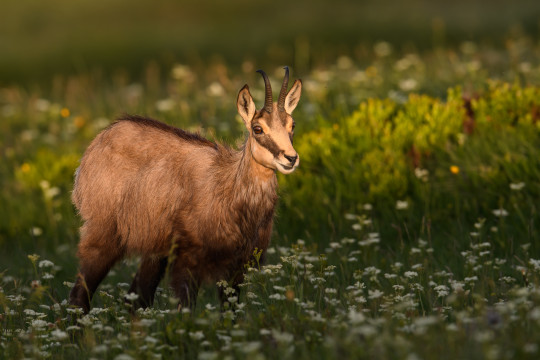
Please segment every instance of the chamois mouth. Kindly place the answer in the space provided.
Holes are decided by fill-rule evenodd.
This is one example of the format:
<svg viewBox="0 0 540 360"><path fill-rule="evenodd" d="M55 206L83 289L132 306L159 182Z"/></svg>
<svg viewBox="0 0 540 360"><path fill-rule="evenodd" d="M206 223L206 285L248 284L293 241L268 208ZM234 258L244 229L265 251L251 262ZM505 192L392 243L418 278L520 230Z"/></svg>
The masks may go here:
<svg viewBox="0 0 540 360"><path fill-rule="evenodd" d="M292 165L285 165L281 163L277 162L276 163L279 171L284 174L288 174L293 172L296 168L298 164L298 162Z"/></svg>

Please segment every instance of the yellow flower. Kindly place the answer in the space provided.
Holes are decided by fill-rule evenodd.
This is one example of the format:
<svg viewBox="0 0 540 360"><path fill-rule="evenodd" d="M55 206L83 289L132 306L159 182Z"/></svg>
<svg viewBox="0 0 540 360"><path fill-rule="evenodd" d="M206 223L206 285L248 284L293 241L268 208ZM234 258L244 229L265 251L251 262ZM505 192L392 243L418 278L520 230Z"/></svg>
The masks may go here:
<svg viewBox="0 0 540 360"><path fill-rule="evenodd" d="M292 289L288 289L285 294L286 299L290 301L293 301L295 297L295 294L293 290Z"/></svg>
<svg viewBox="0 0 540 360"><path fill-rule="evenodd" d="M369 66L365 71L367 76L369 77L373 77L377 76L377 68L373 66Z"/></svg>
<svg viewBox="0 0 540 360"><path fill-rule="evenodd" d="M74 120L74 125L78 128L82 128L85 124L85 119L81 116L76 116Z"/></svg>
<svg viewBox="0 0 540 360"><path fill-rule="evenodd" d="M31 169L30 165L27 163L23 163L21 166L20 170L24 173L26 173L30 171Z"/></svg>
<svg viewBox="0 0 540 360"><path fill-rule="evenodd" d="M458 174L460 172L460 168L457 166L453 165L449 167L451 168L450 169L451 173L456 174Z"/></svg>
<svg viewBox="0 0 540 360"><path fill-rule="evenodd" d="M62 108L60 112L60 115L65 118L69 117L70 113L70 110L67 108Z"/></svg>

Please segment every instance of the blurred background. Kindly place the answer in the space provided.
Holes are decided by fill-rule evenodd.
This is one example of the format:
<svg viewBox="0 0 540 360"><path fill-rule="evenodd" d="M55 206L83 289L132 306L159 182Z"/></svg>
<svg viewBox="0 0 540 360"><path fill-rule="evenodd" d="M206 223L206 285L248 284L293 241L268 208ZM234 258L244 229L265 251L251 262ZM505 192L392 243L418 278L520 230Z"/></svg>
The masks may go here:
<svg viewBox="0 0 540 360"><path fill-rule="evenodd" d="M276 244L303 238L323 248L331 241L347 236L358 236L343 215L364 211L364 204L375 204L371 232L380 230L390 247L403 220L395 205L397 200L417 204L410 227L420 232L425 218L442 219L440 241L445 245L449 236L468 234L467 226L501 204L500 193L509 192L508 184L538 178L534 141L522 167L510 154L523 157L523 150L513 145L525 142L517 136L512 144L505 127L483 132L480 149L459 152L474 127L462 128L462 119L484 113L487 125L495 115L485 111L479 96L490 102L498 96L502 105L484 105L511 129L522 116L526 124L519 136L533 134L539 114L534 92L524 93L520 87L540 86L540 1L462 0L357 1L341 0L256 1L132 0L29 0L0 2L0 226L0 244L9 250L0 255L0 263L21 261L9 251L66 254L69 265L73 268L80 222L70 200L74 172L86 147L98 132L123 113L142 114L232 145L244 136L245 127L237 115L235 103L238 90L247 82L258 107L263 99L262 78L254 71L264 68L276 89L283 76L283 65L290 65L293 78L303 78L303 97L294 115L298 125L295 142L301 151L302 165L292 177L279 176L282 201L276 225ZM418 174L432 174L428 182L440 197L418 185ZM534 204L539 187L528 187L530 204ZM460 176L449 177L449 166L461 166ZM379 131L382 137L377 142L363 136ZM498 145L499 133L504 132L508 143ZM449 107L447 116L436 112L439 106ZM497 81L514 84L511 90L497 85ZM478 192L486 183L492 192ZM384 99L381 105L370 99ZM414 96L432 96L434 100Z"/></svg>
<svg viewBox="0 0 540 360"><path fill-rule="evenodd" d="M0 0L0 330L0 358L132 358L115 355L124 350L138 358L162 357L152 351L179 341L184 346L163 348L163 357L210 358L223 358L256 344L269 348L267 358L303 358L298 352L310 354L304 358L389 358L432 358L446 353L448 358L538 358L540 326L540 230L540 0ZM95 136L123 113L145 115L233 146L243 141L246 129L235 108L238 91L246 82L258 108L264 100L263 80L255 71L264 68L273 84L275 97L287 64L303 84L302 97L294 113L296 124L294 144L302 163L291 175L278 174L280 197L268 261L289 270L277 272L260 283L259 306L247 305L245 318L231 325L230 340L222 342L216 319L203 306L218 303L214 291L201 292L200 316L177 317L177 321L159 320L152 330L131 326L122 299L136 271L137 260L119 263L101 287L93 305L106 308L77 348L64 338L65 300L78 268L76 254L81 222L70 200L74 173L86 148ZM276 300L278 284L296 290L300 304ZM277 341L276 329L294 332L286 342ZM159 306L170 310L168 290L163 292ZM208 335L195 341L191 331L201 328ZM372 357L367 343L383 352ZM224 352L206 353L215 346ZM243 356L254 359L249 349ZM141 330L153 336L140 337Z"/></svg>
<svg viewBox="0 0 540 360"><path fill-rule="evenodd" d="M540 34L540 3L536 0L507 1L503 0L412 0L404 1L382 0L302 0L296 1L274 0L251 1L247 0L224 1L220 0L157 0L152 2L143 0L52 0L45 2L39 0L1 1L0 6L0 84L48 82L55 74L73 74L98 69L108 73L121 69L139 77L150 62L159 64L163 76L177 62L204 66L220 60L233 69L240 69L244 61L251 61L258 69L288 64L298 72L306 72L314 67L332 64L339 55L346 55L357 61L367 63L372 45L383 40L392 45L395 51L422 51L438 47L458 46L465 40L496 48L505 48L508 37L526 35L536 42Z"/></svg>

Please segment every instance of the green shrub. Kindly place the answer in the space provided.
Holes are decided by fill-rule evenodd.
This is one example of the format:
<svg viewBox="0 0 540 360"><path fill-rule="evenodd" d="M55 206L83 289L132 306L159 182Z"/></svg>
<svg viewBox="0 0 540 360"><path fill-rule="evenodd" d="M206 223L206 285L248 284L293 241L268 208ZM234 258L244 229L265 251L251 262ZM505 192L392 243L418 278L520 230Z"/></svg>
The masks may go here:
<svg viewBox="0 0 540 360"><path fill-rule="evenodd" d="M295 142L302 162L296 175L280 178L283 190L282 215L279 221L285 233L294 228L308 230L293 235L342 233L350 224L345 222L344 215L350 212L360 214L370 208L363 205L370 203L380 222L386 224L386 231L393 232L389 224L401 227L403 211L395 208L398 200L407 201L409 217L416 221L408 224L417 232L428 219L435 226L446 228L452 237L458 229L450 219L457 219L458 223L473 223L480 217L493 218L493 210L504 206L521 207L516 213L525 223L535 215L533 204L510 204L517 194L509 184L527 183L525 191L533 195L538 193L536 182L540 165L536 152L540 141L537 122L540 98L539 89L534 87L522 88L518 86L492 82L486 91L471 102L473 117L468 119L460 88L449 89L446 101L423 95L410 95L407 102L401 105L389 100L371 99L362 103L352 115L300 136ZM474 122L471 128L464 132L464 121Z"/></svg>

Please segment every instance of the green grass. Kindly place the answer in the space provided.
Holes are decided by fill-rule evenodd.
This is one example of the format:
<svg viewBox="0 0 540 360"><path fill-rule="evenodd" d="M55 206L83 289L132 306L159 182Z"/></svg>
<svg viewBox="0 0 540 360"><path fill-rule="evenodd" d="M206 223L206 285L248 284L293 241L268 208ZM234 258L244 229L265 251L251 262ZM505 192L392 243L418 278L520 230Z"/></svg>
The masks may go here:
<svg viewBox="0 0 540 360"><path fill-rule="evenodd" d="M136 269L137 258L118 264L100 287L92 303L94 310L72 325L73 311L65 302L78 265L75 256L80 222L69 200L73 173L80 157L94 135L123 112L144 114L231 144L243 135L243 124L234 111L237 92L247 81L259 107L264 94L255 63L246 62L241 70L219 61L207 66L176 64L170 73L154 63L148 66L142 79L119 70L112 78L96 70L52 79L51 86L9 86L0 90L0 358L82 358L133 359L172 358L217 359L234 358L263 359L386 358L391 359L538 358L540 339L540 267L537 200L540 194L538 148L540 73L539 49L526 37L509 38L507 50L503 51L470 42L425 52L402 52L382 42L367 50L365 64L343 55L328 65L299 71L304 83L304 94L294 116L297 124L295 144L302 160L298 171L286 177L279 175L281 201L267 264L249 268L239 299L232 293L229 306L222 312L212 283L202 289L195 310L177 309L166 279L161 284L154 307L131 316L124 299ZM275 84L282 78L282 68L266 68Z"/></svg>

